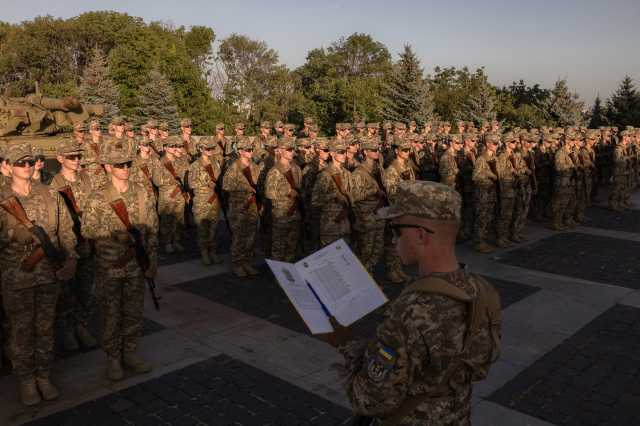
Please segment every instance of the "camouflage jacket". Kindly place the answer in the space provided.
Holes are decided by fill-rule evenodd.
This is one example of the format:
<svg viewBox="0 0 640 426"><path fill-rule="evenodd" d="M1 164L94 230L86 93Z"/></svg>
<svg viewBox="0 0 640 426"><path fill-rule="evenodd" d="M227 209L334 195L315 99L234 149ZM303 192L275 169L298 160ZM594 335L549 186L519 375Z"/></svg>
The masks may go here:
<svg viewBox="0 0 640 426"><path fill-rule="evenodd" d="M191 164L189 170L189 187L193 190L194 198L194 206L214 203L214 202L218 203L220 201L215 196L216 185L221 173L220 165L215 161L209 161L215 182L207 171L207 169L201 156Z"/></svg>
<svg viewBox="0 0 640 426"><path fill-rule="evenodd" d="M311 200L313 189L318 173L326 166L326 162L321 162L317 156L309 165L303 169L302 174L302 189L304 202L306 207L311 207Z"/></svg>
<svg viewBox="0 0 640 426"><path fill-rule="evenodd" d="M494 184L498 179L496 167L496 160L494 155L491 155L488 151L484 151L476 160L472 176L472 179L475 185L479 187L489 187L494 186Z"/></svg>
<svg viewBox="0 0 640 426"><path fill-rule="evenodd" d="M343 167L338 167L332 162L319 172L312 191L311 202L311 207L321 212L321 216L326 223L330 223L343 230L349 227L348 217L344 212L351 200L351 173ZM337 186L336 180L342 185L341 191Z"/></svg>
<svg viewBox="0 0 640 426"><path fill-rule="evenodd" d="M188 162L177 158L171 161L165 156L158 161L154 163L154 168L152 172L153 183L158 187L159 196L159 200L177 202L184 199L181 195L177 179L172 175L167 166L172 165L176 176L183 185L186 185L187 174L188 170Z"/></svg>
<svg viewBox="0 0 640 426"><path fill-rule="evenodd" d="M152 151L147 159L143 159L139 153L134 160L130 173L130 181L137 183L147 189L147 191L155 197L153 179L153 175L159 165L158 156Z"/></svg>
<svg viewBox="0 0 640 426"><path fill-rule="evenodd" d="M473 182L472 180L473 170L475 166L476 158L476 152L473 150L461 150L459 154L458 161L460 171L462 191L469 193L473 191Z"/></svg>
<svg viewBox="0 0 640 426"><path fill-rule="evenodd" d="M627 174L627 154L625 148L621 144L617 144L614 149L613 154L613 170L615 175L622 176Z"/></svg>
<svg viewBox="0 0 640 426"><path fill-rule="evenodd" d="M519 184L528 184L530 180L531 171L526 161L524 156L525 154L519 151L514 151L513 155L514 175Z"/></svg>
<svg viewBox="0 0 640 426"><path fill-rule="evenodd" d="M251 161L248 166L245 167L239 159L231 164L227 169L223 177L222 190L229 194L229 215L238 214L259 214L256 196L256 192L258 179L262 168ZM252 184L256 186L254 189L242 171L248 167L252 180Z"/></svg>
<svg viewBox="0 0 640 426"><path fill-rule="evenodd" d="M2 281L12 289L19 289L52 283L56 281L55 272L60 266L55 264L45 257L36 264L35 269L31 272L26 272L21 269L21 264L33 251L38 245L29 231L4 209L0 209L0 265L2 272ZM72 229L73 223L68 211L60 195L53 188L36 183L32 183L30 195L24 196L14 193L9 182L0 188L0 202L15 196L22 206L28 218L36 224L42 227L54 245L63 252L66 258L77 258L76 245L77 241Z"/></svg>
<svg viewBox="0 0 640 426"><path fill-rule="evenodd" d="M375 216L377 209L384 206L385 200L384 187L379 186L383 181L378 163L370 160L365 160L352 174L352 199L354 203L354 209L357 217L368 217Z"/></svg>
<svg viewBox="0 0 640 426"><path fill-rule="evenodd" d="M457 152L453 148L449 148L441 157L439 161L439 170L440 178L442 183L455 189L458 185L459 170L457 160Z"/></svg>
<svg viewBox="0 0 640 426"><path fill-rule="evenodd" d="M61 191L66 187L70 187L73 197L71 203L75 205L79 211L78 216L82 221L82 215L92 190L90 179L87 173L82 171L78 174L75 182L68 181L60 172L52 179L51 186L53 188L57 191ZM77 251L79 256L82 258L87 258L91 253L91 247L88 241L78 241Z"/></svg>
<svg viewBox="0 0 640 426"><path fill-rule="evenodd" d="M288 169L286 169L279 163L272 167L268 173L265 182L265 197L271 201L272 215L275 217L289 217L300 214L298 207L298 199L301 195L302 173L298 165L292 161ZM286 177L287 172L290 172L293 187Z"/></svg>
<svg viewBox="0 0 640 426"><path fill-rule="evenodd" d="M142 272L136 261L133 250L133 241L122 222L109 204L116 199L122 199L125 205L131 225L140 231L144 239L146 251L152 266L157 265L157 243L158 220L155 205L155 201L142 186L130 181L127 190L122 193L118 193L111 183L99 191L92 193L89 199L83 215L82 233L83 237L94 241L98 273L105 274L111 278L122 278L134 276Z"/></svg>
<svg viewBox="0 0 640 426"><path fill-rule="evenodd" d="M503 197L514 197L514 184L515 174L513 154L505 151L497 156L496 161L496 169L499 182L500 195Z"/></svg>
<svg viewBox="0 0 640 426"><path fill-rule="evenodd" d="M429 395L440 396L443 378L446 374L449 360L461 352L467 325L467 308L465 304L442 295L405 290L387 306L382 323L378 325L375 339L368 341L352 341L338 348L345 360L344 366L345 388L355 413L375 417L389 416L408 398L418 395ZM420 404L415 411L404 418L400 425L450 425L468 424L470 412L471 383L466 370L461 370L452 376L453 389L449 395ZM476 294L475 276L462 270L456 272L432 274L457 286L473 298Z"/></svg>
<svg viewBox="0 0 640 426"><path fill-rule="evenodd" d="M416 179L415 174L409 163L400 160L396 158L385 170L384 186L385 186L390 201L393 201L398 185L400 181L407 181L414 182Z"/></svg>
<svg viewBox="0 0 640 426"><path fill-rule="evenodd" d="M571 178L574 172L575 172L576 166L569 150L569 146L565 145L558 150L555 155L554 162L554 169L557 181L561 185L568 185Z"/></svg>

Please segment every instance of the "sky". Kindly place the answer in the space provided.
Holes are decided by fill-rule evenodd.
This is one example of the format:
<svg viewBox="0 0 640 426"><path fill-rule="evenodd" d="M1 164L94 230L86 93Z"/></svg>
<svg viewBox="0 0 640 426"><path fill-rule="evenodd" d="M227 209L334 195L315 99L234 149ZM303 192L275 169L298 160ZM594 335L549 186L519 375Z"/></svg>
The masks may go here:
<svg viewBox="0 0 640 426"><path fill-rule="evenodd" d="M256 0L215 1L195 0L60 0L56 2L49 0L0 0L0 20L15 23L43 15L66 18L91 10L114 10L141 17L148 21L161 21L179 26L206 25L214 30L218 41L235 32L265 42L279 53L281 62L293 69L304 63L308 50L329 46L332 42L356 32L366 33L386 45L395 60L405 44L411 44L428 74L436 66L468 66L473 69L484 65L492 84L502 86L522 79L528 84L538 83L549 89L558 78L567 78L569 86L590 105L598 94L606 100L628 73L640 88L640 0L545 0L529 1L507 0L441 1L419 0L369 1L325 0L312 2L301 0L273 0L269 2Z"/></svg>

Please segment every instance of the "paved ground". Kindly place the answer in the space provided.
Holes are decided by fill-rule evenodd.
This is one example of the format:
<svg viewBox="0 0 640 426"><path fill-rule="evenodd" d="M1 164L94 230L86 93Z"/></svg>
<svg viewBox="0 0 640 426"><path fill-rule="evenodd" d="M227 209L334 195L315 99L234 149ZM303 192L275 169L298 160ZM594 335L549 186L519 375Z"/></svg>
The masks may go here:
<svg viewBox="0 0 640 426"><path fill-rule="evenodd" d="M204 267L196 257L193 233L189 234L187 254L162 257L158 287L163 297L161 311L156 312L148 299L145 308L147 334L142 338L141 351L155 366L151 374L129 378L115 385L104 378L104 354L99 350L60 356L52 374L64 393L62 399L28 410L19 404L14 377L0 373L0 425L32 424L37 425L158 425L349 424L350 410L335 367L341 358L326 344L310 335L260 261L261 275L255 279L237 280L229 274L228 258L224 265ZM640 246L640 210L618 215L598 207L590 209L591 223L567 233L554 233L537 224L528 227L529 242L488 256L474 253L466 243L459 246L461 260L472 270L489 278L501 292L503 307L503 353L488 379L474 387L473 421L475 425L640 425L640 272L638 257ZM373 334L379 313L357 323L356 332L364 336ZM392 299L400 289L376 277L385 292ZM220 252L228 252L228 238L222 230Z"/></svg>

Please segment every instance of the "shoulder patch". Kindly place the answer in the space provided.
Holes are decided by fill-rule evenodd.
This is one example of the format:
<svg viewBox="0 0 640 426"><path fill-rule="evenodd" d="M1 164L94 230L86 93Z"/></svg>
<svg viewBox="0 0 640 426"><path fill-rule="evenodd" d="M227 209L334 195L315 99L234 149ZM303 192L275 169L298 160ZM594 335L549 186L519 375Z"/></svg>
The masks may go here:
<svg viewBox="0 0 640 426"><path fill-rule="evenodd" d="M368 356L367 365L367 375L372 382L378 384L384 382L394 367L397 357L396 353L393 349L381 344L377 351Z"/></svg>

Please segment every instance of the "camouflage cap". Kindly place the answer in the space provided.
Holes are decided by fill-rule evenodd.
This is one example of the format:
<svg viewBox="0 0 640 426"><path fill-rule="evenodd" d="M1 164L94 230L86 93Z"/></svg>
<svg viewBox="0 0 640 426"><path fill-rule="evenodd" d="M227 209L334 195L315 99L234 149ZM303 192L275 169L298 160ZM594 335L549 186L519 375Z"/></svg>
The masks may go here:
<svg viewBox="0 0 640 426"><path fill-rule="evenodd" d="M245 124L243 122L239 122L235 124L234 129L245 129Z"/></svg>
<svg viewBox="0 0 640 426"><path fill-rule="evenodd" d="M329 148L332 152L340 150L346 150L347 146L345 141L340 139L336 138L332 139L329 145Z"/></svg>
<svg viewBox="0 0 640 426"><path fill-rule="evenodd" d="M346 130L351 129L351 125L348 123L344 123L340 122L335 124L335 129L338 130Z"/></svg>
<svg viewBox="0 0 640 426"><path fill-rule="evenodd" d="M197 146L200 149L213 149L215 154L216 153L221 153L221 149L214 138L215 137L209 136L204 136L198 141Z"/></svg>
<svg viewBox="0 0 640 426"><path fill-rule="evenodd" d="M16 144L9 144L5 152L5 159L10 163L23 159L28 158L33 158L32 148L30 144L26 143L18 143Z"/></svg>
<svg viewBox="0 0 640 426"><path fill-rule="evenodd" d="M308 138L299 138L295 140L298 147L310 147L312 144L310 139Z"/></svg>
<svg viewBox="0 0 640 426"><path fill-rule="evenodd" d="M502 142L505 143L517 142L519 140L513 132L508 132L502 135Z"/></svg>
<svg viewBox="0 0 640 426"><path fill-rule="evenodd" d="M125 120L123 117L119 116L112 118L111 124L117 126L121 126L125 124Z"/></svg>
<svg viewBox="0 0 640 426"><path fill-rule="evenodd" d="M620 136L625 137L631 137L635 136L635 132L636 131L627 129L621 132L620 131Z"/></svg>
<svg viewBox="0 0 640 426"><path fill-rule="evenodd" d="M274 126L275 128L279 128L283 127L284 123L280 120L279 120L275 122Z"/></svg>
<svg viewBox="0 0 640 426"><path fill-rule="evenodd" d="M80 153L83 151L83 147L72 138L63 140L57 147L56 152L57 156L62 156Z"/></svg>
<svg viewBox="0 0 640 426"><path fill-rule="evenodd" d="M164 121L161 121L158 126L158 130L163 131L169 131L169 126L168 122Z"/></svg>
<svg viewBox="0 0 640 426"><path fill-rule="evenodd" d="M271 129L272 127L272 123L269 121L263 121L260 123L260 127L263 128Z"/></svg>
<svg viewBox="0 0 640 426"><path fill-rule="evenodd" d="M406 124L403 122L394 122L393 125L394 129L406 130L407 128Z"/></svg>
<svg viewBox="0 0 640 426"><path fill-rule="evenodd" d="M252 149L253 147L253 139L248 136L241 136L236 139L236 145L237 149Z"/></svg>
<svg viewBox="0 0 640 426"><path fill-rule="evenodd" d="M382 128L385 129L390 129L394 126L393 125L391 121L384 121L382 125Z"/></svg>
<svg viewBox="0 0 640 426"><path fill-rule="evenodd" d="M491 134L486 134L484 137L484 142L487 143L496 144L496 145L500 143L500 137L499 135L494 133L489 133Z"/></svg>
<svg viewBox="0 0 640 426"><path fill-rule="evenodd" d="M591 140L594 139L599 139L600 137L600 133L598 130L592 129L588 129L585 134L586 138Z"/></svg>
<svg viewBox="0 0 640 426"><path fill-rule="evenodd" d="M360 144L360 148L364 150L378 150L380 146L379 143L379 139L375 138L365 138Z"/></svg>
<svg viewBox="0 0 640 426"><path fill-rule="evenodd" d="M580 138L580 135L575 130L568 128L570 129L566 129L564 133L565 139L566 140L575 140Z"/></svg>
<svg viewBox="0 0 640 426"><path fill-rule="evenodd" d="M278 138L274 135L272 135L266 140L265 145L266 147L275 148L277 147L278 143Z"/></svg>
<svg viewBox="0 0 640 426"><path fill-rule="evenodd" d="M427 141L435 141L439 138L438 137L437 133L433 132L430 132L425 135L424 136L423 140L426 142Z"/></svg>
<svg viewBox="0 0 640 426"><path fill-rule="evenodd" d="M296 126L295 125L291 123L288 123L283 126L283 128L286 130L295 130Z"/></svg>
<svg viewBox="0 0 640 426"><path fill-rule="evenodd" d="M134 123L130 121L126 121L125 124L125 131L135 131L135 127Z"/></svg>
<svg viewBox="0 0 640 426"><path fill-rule="evenodd" d="M220 130L224 130L225 128L225 124L220 122L215 125L215 129L216 131Z"/></svg>
<svg viewBox="0 0 640 426"><path fill-rule="evenodd" d="M180 122L180 127L183 128L191 127L192 125L192 120L189 118L183 118Z"/></svg>
<svg viewBox="0 0 640 426"><path fill-rule="evenodd" d="M364 121L360 121L355 124L355 128L359 129L363 129L367 126L366 125Z"/></svg>
<svg viewBox="0 0 640 426"><path fill-rule="evenodd" d="M118 142L103 145L102 150L100 157L100 163L110 165L124 163L130 161L132 161L134 156L131 148L129 144Z"/></svg>
<svg viewBox="0 0 640 426"><path fill-rule="evenodd" d="M464 141L465 140L477 140L477 134L473 132L467 132L462 135Z"/></svg>
<svg viewBox="0 0 640 426"><path fill-rule="evenodd" d="M314 147L317 149L321 150L325 149L329 149L329 141L327 138L323 137L318 137L314 142Z"/></svg>
<svg viewBox="0 0 640 426"><path fill-rule="evenodd" d="M366 127L369 128L378 129L380 128L380 124L377 122L369 122L371 123L367 123Z"/></svg>
<svg viewBox="0 0 640 426"><path fill-rule="evenodd" d="M446 127L451 127L451 123L448 121L443 121L442 123L441 121L441 126Z"/></svg>
<svg viewBox="0 0 640 426"><path fill-rule="evenodd" d="M147 129L158 128L158 124L156 120L154 119L149 119L146 124Z"/></svg>
<svg viewBox="0 0 640 426"><path fill-rule="evenodd" d="M313 124L314 122L314 118L310 116L305 116L303 121L305 125L306 124Z"/></svg>
<svg viewBox="0 0 640 426"><path fill-rule="evenodd" d="M183 147L184 143L181 137L176 135L174 135L168 137L162 141L162 146L166 148L167 147Z"/></svg>
<svg viewBox="0 0 640 426"><path fill-rule="evenodd" d="M393 138L393 146L399 149L411 148L411 142L409 138L397 136Z"/></svg>
<svg viewBox="0 0 640 426"><path fill-rule="evenodd" d="M277 147L280 149L296 148L296 138L294 137L283 137L279 139L278 138L278 143Z"/></svg>
<svg viewBox="0 0 640 426"><path fill-rule="evenodd" d="M451 144L456 143L461 143L463 142L462 137L462 135L458 134L451 134L453 135L449 135L449 140Z"/></svg>
<svg viewBox="0 0 640 426"><path fill-rule="evenodd" d="M319 131L320 130L318 125L316 124L309 124L308 126L308 130L311 132L318 133Z"/></svg>
<svg viewBox="0 0 640 426"><path fill-rule="evenodd" d="M396 194L392 205L378 210L377 215L380 219L390 219L402 216L409 215L431 220L442 221L452 221L459 222L461 217L461 208L462 200L460 194L452 188L444 184L430 181L419 181L413 182L405 181L401 181L398 185Z"/></svg>

